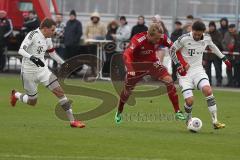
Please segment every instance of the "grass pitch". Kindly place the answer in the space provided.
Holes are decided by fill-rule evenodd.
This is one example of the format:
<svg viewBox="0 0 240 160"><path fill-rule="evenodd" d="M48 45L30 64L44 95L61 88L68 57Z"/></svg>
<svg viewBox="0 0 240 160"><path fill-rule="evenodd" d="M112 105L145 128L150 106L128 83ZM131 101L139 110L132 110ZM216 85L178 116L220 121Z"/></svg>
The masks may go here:
<svg viewBox="0 0 240 160"><path fill-rule="evenodd" d="M123 123L119 125L114 124L114 118L115 109L108 113L100 117L86 121L86 128L82 129L76 129L70 128L68 122L60 120L56 117L54 111L57 100L44 86L39 86L39 97L37 106L31 107L18 102L15 108L10 107L9 102L9 94L12 88L23 91L21 81L18 76L2 77L1 75L0 80L0 159L7 160L23 160L27 159L40 160L44 159L55 160L59 159L70 160L80 159L93 160L197 160L202 160L206 159L217 160L238 160L240 156L240 125L239 121L240 105L239 101L240 97L240 92L215 91L214 94L217 100L218 107L219 119L226 124L226 128L222 130L213 130L211 124L210 116L204 99L199 91L195 91L195 103L193 111L193 116L200 118L203 122L203 128L199 133L195 134L191 133L187 130L184 122L174 120L173 110L167 96L160 96L149 98L137 98L137 104L133 107L126 106ZM92 98L68 95L74 101L73 106L74 111L88 111L93 109L102 101ZM111 93L116 95L110 82L97 82L89 86L93 88ZM76 84L81 84L79 80L71 80L70 82ZM183 99L180 94L180 101L183 105Z"/></svg>

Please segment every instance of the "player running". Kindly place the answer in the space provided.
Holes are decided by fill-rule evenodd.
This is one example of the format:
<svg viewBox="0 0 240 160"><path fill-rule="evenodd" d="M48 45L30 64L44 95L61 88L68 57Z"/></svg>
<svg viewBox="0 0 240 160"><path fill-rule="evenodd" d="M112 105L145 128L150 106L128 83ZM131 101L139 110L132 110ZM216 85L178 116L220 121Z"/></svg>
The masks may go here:
<svg viewBox="0 0 240 160"><path fill-rule="evenodd" d="M66 112L67 117L70 121L70 127L81 128L85 127L85 124L80 121L74 119L72 111L72 107L68 99L64 94L64 92L59 83L56 76L50 71L45 63L44 55L47 51L51 57L60 64L63 64L64 62L56 53L53 47L52 41L50 37L55 33L56 24L53 20L49 18L45 18L41 23L39 28L28 33L22 43L18 53L23 56L22 62L21 73L23 84L26 94L22 93L12 90L11 97L11 105L15 107L17 100L18 100L29 105L35 106L37 102L37 87L40 82L49 89L54 94L59 98L59 102L62 107Z"/></svg>
<svg viewBox="0 0 240 160"><path fill-rule="evenodd" d="M182 89L182 93L185 100L184 108L187 113L187 122L191 118L192 114L193 98L193 93L192 91L195 87L201 90L207 102L209 111L211 114L212 121L214 129L218 129L226 127L224 123L220 123L217 119L217 108L216 101L211 88L208 77L202 65L203 53L208 45L210 49L211 49L213 53L223 60L227 67L227 68L231 68L231 64L228 59L224 56L212 41L210 36L204 33L206 29L205 24L200 21L196 21L192 27L192 32L183 35L176 41L174 43L170 50L170 54L175 64L180 63L176 55L176 51L181 50L182 57L188 65L184 68L187 69L187 73L185 76L179 75L179 84Z"/></svg>
<svg viewBox="0 0 240 160"><path fill-rule="evenodd" d="M186 119L185 115L180 111L179 106L178 96L173 81L166 68L162 65L159 62L156 55L156 50L158 50L159 46L163 45L167 47L171 47L172 43L170 39L164 34L162 28L156 24L152 24L149 28L147 32L143 32L135 35L131 40L130 44L124 52L123 56L125 65L127 70L127 74L126 74L124 87L121 93L118 108L118 110L115 115L115 121L117 124L121 122L122 118L122 114L124 106L136 84L146 75L150 75L155 78L161 81L166 85L169 98L174 108L176 114L176 118L182 120ZM178 70L179 74L185 75L182 71L184 71L181 65L179 65ZM139 69L142 68L143 70Z"/></svg>

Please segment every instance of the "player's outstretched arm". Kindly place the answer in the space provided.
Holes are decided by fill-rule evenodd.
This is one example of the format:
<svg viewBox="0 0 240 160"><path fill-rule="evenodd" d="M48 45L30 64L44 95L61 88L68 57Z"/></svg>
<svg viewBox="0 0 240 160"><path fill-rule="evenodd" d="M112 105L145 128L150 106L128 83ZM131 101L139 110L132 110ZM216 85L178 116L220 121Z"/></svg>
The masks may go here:
<svg viewBox="0 0 240 160"><path fill-rule="evenodd" d="M61 57L57 55L56 51L54 49L50 49L49 51L48 49L49 56L59 64L63 64L64 62L64 61Z"/></svg>
<svg viewBox="0 0 240 160"><path fill-rule="evenodd" d="M228 70L232 69L232 65L230 61L227 59L225 55L223 55L216 45L212 42L212 41L211 39L209 46L209 47L213 52L213 53L219 57L226 65Z"/></svg>

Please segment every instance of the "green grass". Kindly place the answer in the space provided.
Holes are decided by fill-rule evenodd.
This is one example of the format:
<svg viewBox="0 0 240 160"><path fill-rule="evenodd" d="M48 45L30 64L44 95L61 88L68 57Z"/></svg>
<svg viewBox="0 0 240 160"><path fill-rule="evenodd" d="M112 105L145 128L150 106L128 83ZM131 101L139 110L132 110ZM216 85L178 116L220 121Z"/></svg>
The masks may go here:
<svg viewBox="0 0 240 160"><path fill-rule="evenodd" d="M203 122L203 127L200 133L194 134L187 131L184 122L174 121L172 113L173 110L168 100L168 96L161 96L150 98L137 98L137 104L133 107L126 106L125 113L124 122L117 126L113 120L115 110L95 119L90 120L86 122L87 127L83 129L76 129L70 128L68 122L62 121L55 116L54 111L57 100L45 87L39 86L39 98L37 106L31 107L24 104L18 103L15 108L10 107L9 102L9 93L13 87L23 92L20 78L16 76L10 77L0 77L0 159L9 160L17 159L15 160L30 159L38 160L47 159L61 159L112 160L186 160L199 159L224 160L229 159L234 160L238 160L240 156L240 132L239 117L240 109L239 104L240 92L215 91L215 95L218 105L219 119L226 123L227 127L222 130L213 130L210 122L210 117L205 101L200 92L194 92L195 96L195 102L193 115L200 118ZM91 98L68 95L74 102L74 111L87 111L96 107L102 101ZM116 95L110 83L104 82L97 82L88 86L94 88L112 93ZM77 84L81 84L79 80L73 80L69 83ZM152 114L160 115L156 119L149 117ZM180 102L183 104L182 96L180 94ZM162 117L165 115L169 117Z"/></svg>

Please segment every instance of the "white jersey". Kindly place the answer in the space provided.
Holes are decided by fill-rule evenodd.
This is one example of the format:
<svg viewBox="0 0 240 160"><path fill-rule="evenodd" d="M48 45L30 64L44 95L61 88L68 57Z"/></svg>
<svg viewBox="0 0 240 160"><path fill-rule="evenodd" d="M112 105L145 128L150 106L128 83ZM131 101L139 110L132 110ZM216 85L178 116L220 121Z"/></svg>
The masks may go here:
<svg viewBox="0 0 240 160"><path fill-rule="evenodd" d="M22 69L21 67L22 72L27 73L35 73L43 70L47 68L47 66L44 57L46 51L53 48L53 46L51 38L45 38L39 28L30 32L29 32L23 41L19 50L22 49L27 52L27 53L36 57L40 59L45 63L45 67L37 67L29 58L25 57L23 57L22 62Z"/></svg>
<svg viewBox="0 0 240 160"><path fill-rule="evenodd" d="M220 58L223 58L224 56L212 41L211 37L207 34L203 34L203 36L202 40L196 41L193 39L192 32L180 36L178 40L174 42L173 46L171 48L170 55L174 58L172 55L176 53L177 50L181 50L180 51L184 59L190 66L189 70L203 69L202 63L203 55L204 52L207 46Z"/></svg>

